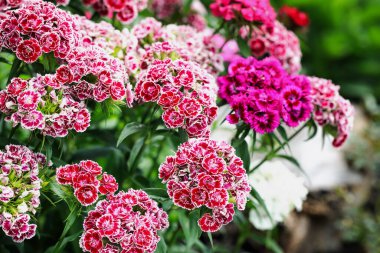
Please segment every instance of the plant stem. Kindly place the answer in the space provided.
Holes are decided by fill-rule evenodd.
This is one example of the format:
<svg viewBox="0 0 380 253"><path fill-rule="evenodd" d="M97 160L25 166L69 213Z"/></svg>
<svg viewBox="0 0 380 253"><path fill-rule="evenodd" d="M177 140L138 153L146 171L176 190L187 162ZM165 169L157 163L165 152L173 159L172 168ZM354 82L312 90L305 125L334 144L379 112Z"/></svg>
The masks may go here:
<svg viewBox="0 0 380 253"><path fill-rule="evenodd" d="M306 123L294 133L284 142L277 148L267 154L256 166L249 170L249 173L251 173L258 169L260 166L268 160L269 160L281 150L286 145L293 139L304 129L307 127L307 123Z"/></svg>

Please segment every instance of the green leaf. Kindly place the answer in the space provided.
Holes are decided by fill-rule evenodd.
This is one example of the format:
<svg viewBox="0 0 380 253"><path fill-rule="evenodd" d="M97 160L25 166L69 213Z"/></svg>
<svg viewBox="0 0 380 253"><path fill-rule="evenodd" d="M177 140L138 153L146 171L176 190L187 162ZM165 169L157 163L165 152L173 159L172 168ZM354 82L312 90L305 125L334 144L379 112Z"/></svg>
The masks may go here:
<svg viewBox="0 0 380 253"><path fill-rule="evenodd" d="M311 119L308 123L309 127L308 132L309 130L309 135L307 139L304 141L308 141L315 137L318 131L318 127L314 120Z"/></svg>
<svg viewBox="0 0 380 253"><path fill-rule="evenodd" d="M188 15L191 9L191 5L193 1L191 0L185 0L185 2L183 6L183 13L186 17L187 15L187 13Z"/></svg>
<svg viewBox="0 0 380 253"><path fill-rule="evenodd" d="M74 208L71 212L67 218L65 222L65 226L63 231L58 242L55 244L54 248L53 253L56 253L61 252L62 245L66 239L66 245L70 240L72 238L67 239L65 237L68 232L75 222L78 216L78 212L77 208ZM76 238L72 239L73 240Z"/></svg>
<svg viewBox="0 0 380 253"><path fill-rule="evenodd" d="M287 160L299 168L301 168L301 166L297 160L297 159L291 156L279 154L280 155L276 155L276 157Z"/></svg>
<svg viewBox="0 0 380 253"><path fill-rule="evenodd" d="M119 137L117 142L117 146L118 146L129 136L135 133L144 131L146 130L146 126L142 124L136 122L132 122L132 123L127 124L122 131Z"/></svg>
<svg viewBox="0 0 380 253"><path fill-rule="evenodd" d="M214 247L213 240L211 232L207 232L208 237L212 248Z"/></svg>
<svg viewBox="0 0 380 253"><path fill-rule="evenodd" d="M263 208L266 214L270 219L273 224L273 220L269 211L267 207L265 202L257 191L252 187L251 194L254 199L257 200L258 204Z"/></svg>
<svg viewBox="0 0 380 253"><path fill-rule="evenodd" d="M169 197L167 193L166 189L160 188L144 188L146 189L142 189L149 195L152 196L156 196L169 199Z"/></svg>
<svg viewBox="0 0 380 253"><path fill-rule="evenodd" d="M143 147L146 139L146 137L140 137L135 143L132 148L128 162L127 161L128 167L131 171L132 170L134 169L137 162L142 152Z"/></svg>
<svg viewBox="0 0 380 253"><path fill-rule="evenodd" d="M167 246L165 241L163 237L161 237L159 243L158 242L157 247L155 253L166 253L167 251Z"/></svg>
<svg viewBox="0 0 380 253"><path fill-rule="evenodd" d="M239 157L243 160L244 166L244 168L248 171L250 167L250 155L247 142L243 139L240 140L234 139L232 141L232 146L236 149L236 153L238 157Z"/></svg>
<svg viewBox="0 0 380 253"><path fill-rule="evenodd" d="M180 212L180 218L179 220L182 228L186 239L186 245L188 249L198 240L201 234L201 231L198 225L198 221L200 217L200 211L201 210L197 209L195 210L190 212L190 213L187 217L184 212Z"/></svg>

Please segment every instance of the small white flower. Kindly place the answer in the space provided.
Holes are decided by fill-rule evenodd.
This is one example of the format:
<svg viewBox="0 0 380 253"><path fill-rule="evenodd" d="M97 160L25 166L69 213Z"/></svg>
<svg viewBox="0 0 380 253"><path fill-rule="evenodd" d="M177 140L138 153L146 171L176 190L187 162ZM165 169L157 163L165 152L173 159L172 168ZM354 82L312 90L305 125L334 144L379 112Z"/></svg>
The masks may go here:
<svg viewBox="0 0 380 253"><path fill-rule="evenodd" d="M21 203L21 204L17 206L17 209L19 213L26 213L28 211L28 207L26 203L24 202Z"/></svg>
<svg viewBox="0 0 380 253"><path fill-rule="evenodd" d="M293 209L302 210L302 204L306 197L308 191L304 184L304 179L296 175L288 169L285 165L277 161L272 162L267 162L256 171L250 175L249 179L250 183L260 195L266 204L270 216L269 218L263 207L261 207L257 202L256 209L250 211L250 221L257 229L264 230L270 230L278 223L283 221L290 213Z"/></svg>

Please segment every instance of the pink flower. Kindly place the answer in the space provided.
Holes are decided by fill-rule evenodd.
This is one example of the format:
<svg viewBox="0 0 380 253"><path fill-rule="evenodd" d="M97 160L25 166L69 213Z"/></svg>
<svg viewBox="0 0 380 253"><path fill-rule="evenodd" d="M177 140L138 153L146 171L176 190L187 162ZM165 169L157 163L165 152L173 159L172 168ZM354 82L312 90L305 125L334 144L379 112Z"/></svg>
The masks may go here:
<svg viewBox="0 0 380 253"><path fill-rule="evenodd" d="M75 193L75 196L82 205L85 206L91 205L95 203L97 201L98 197L98 193L97 188L93 185L85 185L76 189L74 195Z"/></svg>
<svg viewBox="0 0 380 253"><path fill-rule="evenodd" d="M244 209L246 200L251 188L248 183L247 175L243 166L242 160L235 155L234 150L231 146L223 142L218 142L207 139L192 139L187 142L183 143L178 149L175 156L167 157L166 161L159 167L159 176L163 182L167 184L167 190L169 197L173 200L174 204L185 209L190 210L197 208L206 207L212 213L206 213L199 219L198 223L201 229L206 232L215 232L225 225L232 221L234 205L235 201L240 211Z"/></svg>
<svg viewBox="0 0 380 253"><path fill-rule="evenodd" d="M19 44L18 44L17 48L16 55L19 59L27 63L31 63L35 62L42 53L41 47L39 45L37 40L33 39L28 39L30 40L25 40Z"/></svg>
<svg viewBox="0 0 380 253"><path fill-rule="evenodd" d="M22 109L28 111L32 111L36 109L38 105L40 99L40 95L36 92L31 90L28 90L21 93L20 93L17 99L17 101Z"/></svg>

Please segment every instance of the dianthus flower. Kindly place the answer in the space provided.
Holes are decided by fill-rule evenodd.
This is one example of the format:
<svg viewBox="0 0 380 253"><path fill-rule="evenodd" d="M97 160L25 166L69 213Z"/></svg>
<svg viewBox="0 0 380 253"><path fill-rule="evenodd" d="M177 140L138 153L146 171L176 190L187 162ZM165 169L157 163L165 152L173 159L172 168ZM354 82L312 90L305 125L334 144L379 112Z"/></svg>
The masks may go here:
<svg viewBox="0 0 380 253"><path fill-rule="evenodd" d="M158 19L165 19L171 17L176 11L180 11L179 10L182 6L183 5L182 0L153 0L151 4L151 8Z"/></svg>
<svg viewBox="0 0 380 253"><path fill-rule="evenodd" d="M0 46L4 47L16 53L17 58L27 63L33 63L44 53L48 53L52 52L56 58L65 59L70 52L78 45L77 25L73 16L50 3L39 1L25 1L18 9L6 11L4 18L0 20L0 39L2 42Z"/></svg>
<svg viewBox="0 0 380 253"><path fill-rule="evenodd" d="M102 173L102 169L100 165L94 161L88 160L84 160L77 164L68 165L61 167L57 168L56 175L56 179L59 184L64 185L68 185L73 187L75 196L78 200L83 206L88 206L94 204L98 200L99 194L107 195L112 194L116 192L118 188L118 184L113 176L106 173Z"/></svg>
<svg viewBox="0 0 380 253"><path fill-rule="evenodd" d="M231 63L227 75L218 78L219 90L219 96L228 102L235 113L228 117L229 123L237 123L240 118L255 131L261 134L273 132L280 124L282 119L288 126L295 127L310 117L312 107L310 94L311 90L309 81L305 76L297 75L291 76L285 72L278 60L272 57L265 58L264 60L257 60L252 57L245 59L238 59Z"/></svg>
<svg viewBox="0 0 380 253"><path fill-rule="evenodd" d="M214 232L233 220L235 202L238 210L244 210L246 205L247 197L251 189L248 183L246 171L243 167L243 161L235 155L235 151L231 146L224 142L219 142L202 138L200 139L192 139L186 142L179 147L175 155L167 157L165 162L160 166L159 173L159 177L163 182L167 184L167 191L174 204L183 208L190 210L204 206L211 210L211 213L205 213L198 221L200 228L206 232Z"/></svg>
<svg viewBox="0 0 380 253"><path fill-rule="evenodd" d="M307 27L310 23L310 21L307 13L301 11L295 7L285 5L281 7L279 11L280 16L284 16L288 18L289 18L293 25L295 25L301 27Z"/></svg>
<svg viewBox="0 0 380 253"><path fill-rule="evenodd" d="M168 42L176 48L177 53L179 53L182 59L194 61L199 64L210 73L214 75L224 70L223 59L218 52L218 48L213 38L207 31L199 32L191 26L184 26L172 25L164 26L158 21L152 18L147 18L140 22L139 24L135 25L131 32L137 38L140 49L136 58L138 62L138 58L146 52L143 51L150 48L154 44L158 42Z"/></svg>
<svg viewBox="0 0 380 253"><path fill-rule="evenodd" d="M163 110L162 118L165 124L169 128L184 128L191 137L201 137L209 135L209 127L215 118L217 113L216 100L216 86L214 78L202 69L195 63L188 61L180 60L176 60L178 55L168 42L154 44L143 58L142 66L146 66L146 68L138 77L135 92L136 98L138 102L156 102ZM158 59L155 59L156 55Z"/></svg>
<svg viewBox="0 0 380 253"><path fill-rule="evenodd" d="M39 196L42 182L39 176L40 169L50 165L47 161L45 156L39 153L34 153L25 146L13 145L7 145L4 151L0 151L0 226L6 235L12 237L13 241L20 242L35 236L37 226L34 224L30 224L30 214L35 214L40 204Z"/></svg>
<svg viewBox="0 0 380 253"><path fill-rule="evenodd" d="M227 21L235 20L239 20L243 19L246 23L256 22L265 25L269 27L273 26L273 24L276 18L276 14L273 8L270 4L270 0L215 0L210 6L211 12L214 16L222 18Z"/></svg>
<svg viewBox="0 0 380 253"><path fill-rule="evenodd" d="M147 0L82 0L83 4L87 6L92 6L97 13L102 16L109 16L116 15L117 19L123 23L128 24L134 21L137 17L139 12L143 10L147 7Z"/></svg>
<svg viewBox="0 0 380 253"><path fill-rule="evenodd" d="M284 68L291 74L299 72L301 68L301 60L302 54L298 37L291 31L287 30L280 22L277 21L274 23L274 27L262 26L259 28L254 28L249 41L249 45L253 56L260 58L266 55L272 56L279 59Z"/></svg>
<svg viewBox="0 0 380 253"><path fill-rule="evenodd" d="M251 210L249 214L249 220L257 229L264 230L271 230L276 224L284 221L294 209L301 212L303 202L308 194L308 190L305 186L305 179L296 175L288 168L278 161L271 161L266 163L249 176L249 181L264 201L266 206L267 211L260 205L255 205L255 210Z"/></svg>
<svg viewBox="0 0 380 253"><path fill-rule="evenodd" d="M354 109L350 102L342 97L339 93L340 87L333 84L331 80L314 77L309 77L310 82L312 87L311 94L314 107L313 118L320 126L330 126L336 129L336 134L332 144L336 147L341 147L347 139L353 127L354 113Z"/></svg>
<svg viewBox="0 0 380 253"><path fill-rule="evenodd" d="M86 252L145 252L149 253L154 252L160 239L157 232L168 227L168 216L144 191L131 189L127 192L122 191L115 195L109 195L107 199L99 202L96 206L95 210L90 211L84 222L84 231L80 240L80 246Z"/></svg>

